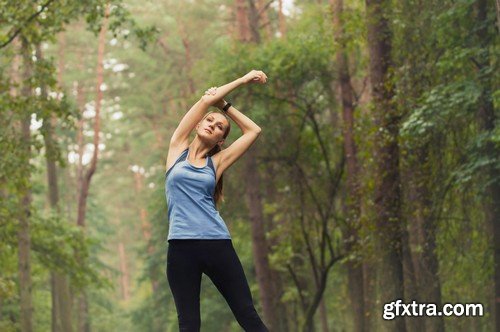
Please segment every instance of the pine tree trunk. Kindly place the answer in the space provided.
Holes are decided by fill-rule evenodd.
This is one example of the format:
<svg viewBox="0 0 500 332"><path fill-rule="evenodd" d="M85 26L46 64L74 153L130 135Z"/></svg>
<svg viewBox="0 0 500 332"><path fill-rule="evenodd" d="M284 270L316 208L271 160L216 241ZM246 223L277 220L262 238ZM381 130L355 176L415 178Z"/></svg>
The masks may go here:
<svg viewBox="0 0 500 332"><path fill-rule="evenodd" d="M238 28L237 33L237 37L239 41L244 42L249 42L251 38L250 35L250 25L248 19L248 11L246 5L246 0L235 0L236 14L237 26Z"/></svg>
<svg viewBox="0 0 500 332"><path fill-rule="evenodd" d="M257 7L255 3L255 0L247 0L248 8L247 15L248 13L248 18L250 34L250 41L254 43L259 44L261 43L261 39L259 30L260 20L260 16L258 12Z"/></svg>
<svg viewBox="0 0 500 332"><path fill-rule="evenodd" d="M411 180L413 177L413 169L409 169L406 174L402 175L403 179L402 183L408 184L408 187L403 189L403 192L408 194L406 200L410 206L408 206L408 212L404 215L408 216L409 222L406 229L403 229L402 244L403 242L403 263L404 279L405 281L404 286L405 302L417 301L421 303L417 279L417 256L415 252L412 252L412 248L417 248L421 240L417 234L419 231L419 225L413 221L411 215L415 208L416 207L410 205L413 201L414 189ZM425 320L421 317L406 317L406 327L408 332L416 332L425 331Z"/></svg>
<svg viewBox="0 0 500 332"><path fill-rule="evenodd" d="M273 288L273 305L276 309L277 315L276 319L277 319L276 325L273 327L273 331L280 332L289 332L290 330L287 318L287 308L286 304L282 303L280 299L284 291L283 289L283 285L279 271L272 269L271 272L271 280ZM266 166L265 180L266 190L266 200L271 204L276 204L278 197L274 181L277 175L272 165L268 163ZM278 220L278 216L274 213L270 213L266 215L265 223L267 232L273 232L278 224L283 224L283 217ZM269 239L270 250L284 240L282 235Z"/></svg>
<svg viewBox="0 0 500 332"><path fill-rule="evenodd" d="M147 244L147 250L149 255L154 255L155 250L150 240L151 238L151 226L148 220L147 211L142 205L140 208L141 228L144 240ZM134 172L134 178L136 195L140 198L143 188L143 175L139 172ZM154 295L157 291L159 286L159 282L157 278L153 268L151 268L149 272L150 279L153 293Z"/></svg>
<svg viewBox="0 0 500 332"><path fill-rule="evenodd" d="M129 288L129 275L127 267L126 258L125 248L123 242L118 243L118 248L120 263L121 280L122 298L124 301L128 301L130 297Z"/></svg>
<svg viewBox="0 0 500 332"><path fill-rule="evenodd" d="M399 127L398 118L392 100L394 94L389 73L391 62L391 35L388 16L391 3L386 0L366 0L366 7L368 38L368 44L370 56L370 62L369 66L373 100L375 124L377 128L375 142L375 176L377 180L375 186L375 206L377 233L377 250L381 258L380 271L383 275L379 278L379 282L382 302L387 303L400 299L404 299L404 292L402 238L402 220L400 214L400 188L398 135ZM394 320L384 321L384 325L395 331L406 331L404 317L398 316Z"/></svg>
<svg viewBox="0 0 500 332"><path fill-rule="evenodd" d="M359 243L359 237L358 233L360 226L360 201L358 177L358 168L357 151L354 139L354 94L352 88L347 58L344 45L344 33L342 20L343 6L343 0L330 0L330 4L333 12L333 23L335 40L341 46L336 55L337 69L338 71L342 109L343 121L344 150L346 154L347 172L346 171L347 191L347 228L348 226L346 242L348 251L356 250L360 252ZM358 259L348 261L347 264L349 293L353 311L354 327L355 331L366 331L369 325L365 321L365 310L363 280L363 271L360 259Z"/></svg>
<svg viewBox="0 0 500 332"><path fill-rule="evenodd" d="M103 66L105 43L105 37L107 29L107 18L109 14L109 4L107 4L105 17L99 34L98 51L96 75L97 80L96 89L95 109L94 132L94 149L89 168L84 176L80 192L78 208L78 213L77 224L82 227L85 227L85 221L86 205L91 179L96 170L97 166L99 146L100 118L100 112L103 94L101 88L103 81Z"/></svg>
<svg viewBox="0 0 500 332"><path fill-rule="evenodd" d="M76 201L80 202L81 190L83 182L84 167L83 162L83 156L85 149L83 134L84 126L84 116L83 116L85 109L85 93L84 88L82 83L78 82L77 81L76 86L77 96L76 96L78 108L80 113L80 119L78 119L76 126L77 132L77 136L78 156L78 160L76 172L76 186L77 190ZM77 219L78 217L78 204L77 206ZM83 70L83 67L78 69Z"/></svg>
<svg viewBox="0 0 500 332"><path fill-rule="evenodd" d="M54 274L54 278L55 284L58 290L57 292L57 296L60 315L60 319L63 332L73 332L72 315L72 299L69 282L69 277L62 274ZM58 51L58 56L59 62L57 75L59 85L62 86L63 82L62 76L64 71L65 36L62 32L59 37L59 41L60 47ZM54 175L53 177L54 181L49 181L50 183L55 182L54 188L56 188L57 192L56 194L50 194L50 195L58 198L54 201L54 205L57 205L59 214L62 214L60 210L59 195L58 191L56 167L54 162ZM51 123L51 133L54 125Z"/></svg>
<svg viewBox="0 0 500 332"><path fill-rule="evenodd" d="M77 101L81 115L81 117L78 121L77 126L77 137L78 153L79 155L76 173L77 177L77 202L80 202L80 196L82 195L82 191L84 168L83 161L84 147L83 137L84 119L83 115L85 108L85 99L83 87L81 83L77 81ZM76 327L77 331L81 332L85 330L84 323L85 319L84 317L85 313L80 309L85 307L82 303L83 299L81 294L75 297L76 307ZM77 204L77 221L79 216L78 207L79 207ZM74 292L71 296L75 296Z"/></svg>
<svg viewBox="0 0 500 332"><path fill-rule="evenodd" d="M179 31L180 36L184 47L185 53L185 59L186 71L185 75L188 81L189 95L195 95L196 91L194 82L190 74L192 66L191 46L189 42L189 37L185 30L184 23L180 20L176 20Z"/></svg>
<svg viewBox="0 0 500 332"><path fill-rule="evenodd" d="M32 201L31 190L26 184L21 190L22 196L20 202L21 210L19 216L18 241L18 262L19 284L20 308L20 327L22 332L29 332L33 331L33 324L32 320L33 316L32 291L30 250L31 246L30 231L31 203ZM27 40L21 37L21 50L24 69L22 75L22 85L21 96L24 98L29 98L33 95L29 80L32 74L32 64L30 47ZM31 156L31 135L30 131L31 117L31 113L25 111L21 125L24 151L25 163L29 163ZM26 173L27 183L29 183L30 174Z"/></svg>
<svg viewBox="0 0 500 332"><path fill-rule="evenodd" d="M432 179L432 172L429 157L429 145L425 144L412 150L411 155L415 157L416 161L411 164L415 166L410 170L411 176L410 183L412 195L411 200L412 203L410 223L417 229L409 233L417 238L415 245L422 249L412 253L413 257L417 289L417 298L420 303L435 303L438 307L441 306L441 286L439 278L439 264L436 249L436 231L437 223L432 214L432 196L431 189L433 184ZM426 332L440 331L444 331L444 322L443 317L428 317L424 320ZM418 330L422 330L419 326Z"/></svg>
<svg viewBox="0 0 500 332"><path fill-rule="evenodd" d="M252 250L260 296L262 304L264 319L270 330L274 331L275 326L279 325L273 303L273 293L272 277L268 259L268 244L265 236L264 219L262 203L262 199L260 191L260 176L255 158L256 158L256 152L253 145L246 153L245 165L245 172L246 198L249 214L252 236Z"/></svg>
<svg viewBox="0 0 500 332"><path fill-rule="evenodd" d="M88 194L92 177L96 170L97 166L99 146L100 120L100 111L103 94L101 88L103 81L103 65L107 26L107 24L109 13L109 3L106 3L105 12L101 28L99 33L97 62L96 75L97 80L96 89L95 110L94 133L94 149L89 168L86 173L81 184L78 206L77 225L85 229L85 222L86 206ZM81 332L90 332L90 324L88 314L88 301L86 292L84 290L79 299L78 311L79 319L78 330Z"/></svg>
<svg viewBox="0 0 500 332"><path fill-rule="evenodd" d="M265 39L269 41L273 38L273 33L272 28L267 9L269 8L268 3L267 1L261 0L257 0L257 9L260 14L262 18L262 23L264 28L265 34Z"/></svg>
<svg viewBox="0 0 500 332"><path fill-rule="evenodd" d="M259 292L263 310L263 319L270 330L273 331L280 325L278 317L277 307L273 305L274 302L275 286L272 279L272 271L269 265L268 254L269 256L269 246L265 234L265 226L262 199L260 191L260 184L261 180L256 161L257 151L257 146L253 146L247 152L245 157L246 189L246 200L248 208L251 225L252 237L252 246L253 256L259 288ZM260 43L260 37L258 29L259 25L259 16L257 12L256 6L253 0L248 1L248 9L245 5L244 0L236 0L239 30L239 41L246 42Z"/></svg>
<svg viewBox="0 0 500 332"><path fill-rule="evenodd" d="M66 277L62 274L51 270L50 279L52 298L52 331L59 332L72 331L71 316L71 301L68 292L68 282ZM53 129L55 122L55 118L51 116L44 119L42 129L46 151L47 179L49 190L49 201L51 209L60 215L58 186L57 175L57 169L55 159L56 147L54 141ZM38 59L42 60L43 56L40 44L37 44L36 53ZM45 86L41 86L41 98L47 99L47 90Z"/></svg>
<svg viewBox="0 0 500 332"><path fill-rule="evenodd" d="M329 332L328 322L328 318L325 304L324 299L324 295L321 299L319 306L320 312L321 324L322 328L322 332Z"/></svg>
<svg viewBox="0 0 500 332"><path fill-rule="evenodd" d="M475 3L476 19L476 24L479 28L475 31L482 51L475 61L478 71L478 77L481 84L482 91L477 114L477 118L481 132L492 135L496 130L497 115L494 108L493 101L492 85L495 71L493 70L489 71L484 69L492 66L489 52L494 38L488 34L487 14L489 12L487 0L479 0ZM497 177L497 171L494 164L489 164L484 173L484 181L488 183L484 190L483 199L485 222L488 228L492 231L493 237L494 259L494 279L495 291L493 297L493 301L492 316L495 320L495 330L500 331L500 180L492 181ZM487 157L492 158L498 157L500 153L492 139L485 142L484 153ZM500 8L497 0L497 9Z"/></svg>
<svg viewBox="0 0 500 332"><path fill-rule="evenodd" d="M371 261L366 261L362 263L363 278L364 300L365 311L364 318L366 323L365 330L369 332L374 323L374 318L376 314L378 314L379 307L376 304L376 291L377 277L376 268Z"/></svg>
<svg viewBox="0 0 500 332"><path fill-rule="evenodd" d="M278 3L278 11L279 29L281 37L285 37L286 33L286 22L285 17L283 13L283 0L279 0Z"/></svg>

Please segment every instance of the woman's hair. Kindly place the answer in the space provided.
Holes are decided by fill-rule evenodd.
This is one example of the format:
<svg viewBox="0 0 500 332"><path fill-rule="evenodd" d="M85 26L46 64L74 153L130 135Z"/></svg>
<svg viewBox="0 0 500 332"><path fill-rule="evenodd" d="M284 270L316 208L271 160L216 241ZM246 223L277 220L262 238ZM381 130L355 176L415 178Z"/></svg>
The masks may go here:
<svg viewBox="0 0 500 332"><path fill-rule="evenodd" d="M217 205L220 201L224 201L223 190L223 174L221 174L220 178L217 184L216 185L214 193L214 200ZM229 134L231 126L230 124L230 120L226 115L221 112L215 111L210 111L203 117L202 121L211 113L217 113L221 114L227 119L228 125L228 126L225 133L223 137L225 139ZM209 156L212 156L221 151L221 147L217 143L208 153Z"/></svg>

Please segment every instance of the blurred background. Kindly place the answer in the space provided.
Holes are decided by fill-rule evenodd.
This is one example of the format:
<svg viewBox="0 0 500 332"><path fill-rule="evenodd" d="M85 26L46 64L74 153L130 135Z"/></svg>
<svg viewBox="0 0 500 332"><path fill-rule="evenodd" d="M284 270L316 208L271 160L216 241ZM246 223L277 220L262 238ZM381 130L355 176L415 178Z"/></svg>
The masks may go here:
<svg viewBox="0 0 500 332"><path fill-rule="evenodd" d="M253 147L223 175L225 200L219 207L245 270L257 310L272 331L491 331L500 329L500 217L499 40L498 1L474 0L309 0L140 0L39 0L1 1L0 25L0 331L178 331L177 315L165 273L168 226L164 182L169 139L181 118L209 86L220 86L258 68L268 75L267 85L242 86L225 98L264 129ZM397 301L441 304L448 303L482 303L483 317L399 317L383 320L384 304ZM241 331L230 309L206 275L202 279L201 310L203 331ZM242 134L234 123L226 147Z"/></svg>

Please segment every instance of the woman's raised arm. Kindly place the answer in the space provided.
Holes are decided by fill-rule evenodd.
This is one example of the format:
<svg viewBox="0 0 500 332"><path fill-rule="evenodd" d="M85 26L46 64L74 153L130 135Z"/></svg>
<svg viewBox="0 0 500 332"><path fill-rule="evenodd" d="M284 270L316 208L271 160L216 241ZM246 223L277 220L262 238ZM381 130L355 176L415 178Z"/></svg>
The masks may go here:
<svg viewBox="0 0 500 332"><path fill-rule="evenodd" d="M203 117L210 106L236 88L245 83L241 77L231 82L218 88L217 90L217 94L213 95L203 95L191 108L183 117L173 134L170 141L170 146L183 146L188 144L189 135Z"/></svg>
<svg viewBox="0 0 500 332"><path fill-rule="evenodd" d="M213 157L216 163L216 178L218 179L222 173L243 155L250 147L260 134L261 129L258 125L245 115L239 111L234 106L230 106L226 113L238 126L242 130L243 134L227 148L215 154ZM261 71L252 71L242 78L247 83L251 82L264 84L267 80L266 74ZM222 101L216 103L216 107L222 109L226 103L222 98ZM214 95L217 95L219 88L215 88L216 92Z"/></svg>
<svg viewBox="0 0 500 332"><path fill-rule="evenodd" d="M261 71L253 70L244 76L222 86L218 87L216 93L212 95L203 95L191 108L183 117L173 134L170 140L170 146L187 146L189 135L203 117L210 106L225 97L227 94L241 85L253 82L265 83L267 76Z"/></svg>
<svg viewBox="0 0 500 332"><path fill-rule="evenodd" d="M223 86L219 90L217 97L215 95L211 96L203 95L190 109L183 117L171 137L166 160L166 171L172 166L183 150L189 146L189 135L206 113L209 107L222 98L222 92L225 95L245 82L240 78Z"/></svg>
<svg viewBox="0 0 500 332"><path fill-rule="evenodd" d="M267 78L264 73L260 71L252 70L248 74L222 86L217 89L216 93L202 96L190 109L183 117L171 137L167 156L166 169L168 170L178 157L183 150L189 145L189 135L206 113L209 107L213 105L233 90L241 85L252 82L259 82L264 83Z"/></svg>

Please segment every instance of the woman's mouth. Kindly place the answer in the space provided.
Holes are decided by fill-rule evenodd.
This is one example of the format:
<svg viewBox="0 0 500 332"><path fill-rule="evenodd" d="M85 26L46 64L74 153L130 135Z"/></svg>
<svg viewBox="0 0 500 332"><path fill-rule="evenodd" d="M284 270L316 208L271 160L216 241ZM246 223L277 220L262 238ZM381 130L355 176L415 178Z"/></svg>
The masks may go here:
<svg viewBox="0 0 500 332"><path fill-rule="evenodd" d="M206 129L205 129L208 133L212 134L212 132L210 130Z"/></svg>

